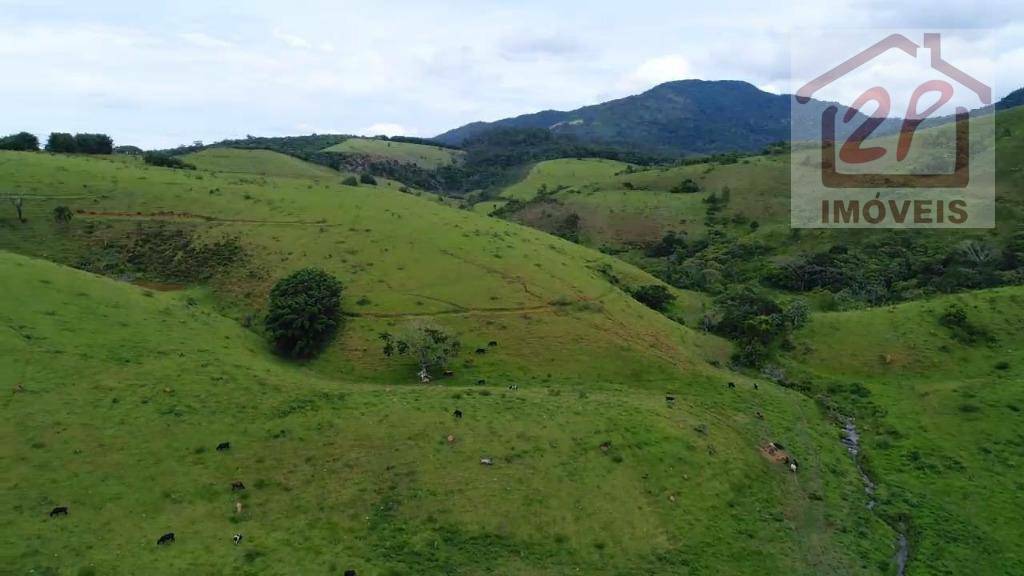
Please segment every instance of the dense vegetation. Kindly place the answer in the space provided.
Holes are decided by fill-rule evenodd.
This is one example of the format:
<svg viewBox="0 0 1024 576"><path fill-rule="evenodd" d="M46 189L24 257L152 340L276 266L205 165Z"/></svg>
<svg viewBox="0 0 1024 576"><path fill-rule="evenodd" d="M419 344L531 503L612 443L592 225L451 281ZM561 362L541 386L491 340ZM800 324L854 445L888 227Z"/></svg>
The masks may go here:
<svg viewBox="0 0 1024 576"><path fill-rule="evenodd" d="M179 169L188 169L193 170L196 168L194 165L184 161L177 157L153 152L148 152L144 154L143 159L146 164L154 166Z"/></svg>
<svg viewBox="0 0 1024 576"><path fill-rule="evenodd" d="M323 270L309 268L298 271L278 281L270 292L265 323L265 328L276 350L283 355L292 358L309 358L318 353L335 334L341 321L340 304L342 285L338 280Z"/></svg>
<svg viewBox="0 0 1024 576"><path fill-rule="evenodd" d="M0 137L0 150L25 151L39 151L39 140L35 135L25 132L21 132L16 134Z"/></svg>
<svg viewBox="0 0 1024 576"><path fill-rule="evenodd" d="M113 142L112 138L104 134L80 133L74 135L67 133L54 132L50 134L45 148L47 152L73 154L86 154L107 155L113 153Z"/></svg>

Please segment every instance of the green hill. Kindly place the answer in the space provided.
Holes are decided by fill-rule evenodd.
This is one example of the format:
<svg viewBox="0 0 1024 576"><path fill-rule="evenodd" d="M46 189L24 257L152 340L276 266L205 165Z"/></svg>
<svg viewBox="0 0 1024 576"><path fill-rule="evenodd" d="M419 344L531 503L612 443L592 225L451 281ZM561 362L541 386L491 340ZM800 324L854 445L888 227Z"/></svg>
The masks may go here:
<svg viewBox="0 0 1024 576"><path fill-rule="evenodd" d="M663 83L642 93L569 111L548 110L490 122L475 122L438 135L435 140L460 145L477 136L496 129L515 128L537 128L573 138L583 143L608 145L680 156L684 155L741 151L759 151L769 144L790 139L790 96L765 92L746 82L729 80L711 81L690 79Z"/></svg>
<svg viewBox="0 0 1024 576"><path fill-rule="evenodd" d="M361 573L562 574L577 568L591 572L660 574L701 573L871 574L890 564L894 534L866 509L856 470L837 443L835 427L801 394L719 369L730 349L724 341L683 327L635 302L623 289L655 281L644 272L604 255L545 234L388 188L352 187L304 179L150 168L136 162L5 152L0 155L0 185L24 198L26 223L17 222L13 209L0 215L0 271L5 280L0 305L0 373L15 391L2 401L9 426L2 505L10 528L24 537L0 544L0 561L19 572L310 573L358 568ZM347 321L340 337L318 360L298 366L275 359L255 329L273 281L309 264L322 267L344 281ZM452 377L426 387L417 383L411 365L384 361L376 334L424 317L458 333L466 346ZM802 463L796 476L762 453L770 440L782 442ZM59 204L76 214L69 224L56 224L49 213ZM106 274L107 278L22 256L15 252ZM158 549L155 538L175 531L177 544ZM69 505L68 518L47 519L49 509ZM245 545L232 546L234 532L244 533ZM241 494L229 489L235 479L247 485ZM227 453L212 450L222 440L233 446ZM460 422L450 418L455 407L467 414Z"/></svg>
<svg viewBox="0 0 1024 576"><path fill-rule="evenodd" d="M202 170L231 173L253 174L267 176L302 178L309 178L317 180L335 180L343 177L338 172L327 167L303 161L297 158L268 150L245 150L230 148L208 148L201 151L185 155L181 158Z"/></svg>
<svg viewBox="0 0 1024 576"><path fill-rule="evenodd" d="M338 144L325 148L322 152L336 152L366 156L376 159L390 160L404 164L413 164L428 170L459 163L464 153L459 150L440 146L387 140L372 138L360 138L352 137Z"/></svg>
<svg viewBox="0 0 1024 576"><path fill-rule="evenodd" d="M1020 410L1024 409L1024 339L1020 331L1024 288L1011 287L927 300L887 308L817 315L795 338L795 351L787 365L788 380L855 415L863 444L862 462L877 485L878 511L894 524L904 524L912 542L911 564L915 573L1013 573L1024 569L1019 553L1021 488L1018 470L1023 463ZM966 325L943 325L941 320L952 305L966 311Z"/></svg>

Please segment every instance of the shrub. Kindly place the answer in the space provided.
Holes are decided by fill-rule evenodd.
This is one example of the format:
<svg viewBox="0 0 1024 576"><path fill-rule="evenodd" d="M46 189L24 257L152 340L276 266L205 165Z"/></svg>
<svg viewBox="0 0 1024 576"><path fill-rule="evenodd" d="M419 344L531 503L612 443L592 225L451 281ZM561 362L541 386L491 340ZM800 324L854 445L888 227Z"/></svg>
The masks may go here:
<svg viewBox="0 0 1024 576"><path fill-rule="evenodd" d="M960 304L950 304L939 318L939 323L947 328L951 331L954 338L964 344L970 345L975 343L980 340L985 340L989 339L989 334L985 329L970 322L966 311Z"/></svg>
<svg viewBox="0 0 1024 576"><path fill-rule="evenodd" d="M0 138L0 150L27 151L39 151L39 140L35 135L25 132L19 133Z"/></svg>
<svg viewBox="0 0 1024 576"><path fill-rule="evenodd" d="M360 174L359 182L362 184L372 185L376 186L377 182L375 178L371 174L367 173Z"/></svg>
<svg viewBox="0 0 1024 576"><path fill-rule="evenodd" d="M355 176L350 175L342 180L342 184L348 186L358 186L358 181Z"/></svg>
<svg viewBox="0 0 1024 576"><path fill-rule="evenodd" d="M654 310L659 311L663 311L667 309L668 305L677 298L664 286L657 284L652 284L639 287L632 291L633 298Z"/></svg>
<svg viewBox="0 0 1024 576"><path fill-rule="evenodd" d="M73 217L73 212L67 207L62 205L54 208L53 211L53 215L54 221L60 224L66 224L70 222Z"/></svg>
<svg viewBox="0 0 1024 576"><path fill-rule="evenodd" d="M340 323L340 299L343 287L337 279L320 269L308 268L298 271L280 280L271 291L265 326L273 345L280 354L293 358L308 358L316 355L335 333Z"/></svg>
<svg viewBox="0 0 1024 576"><path fill-rule="evenodd" d="M696 193L701 191L700 187L692 178L687 178L669 191L672 193Z"/></svg>
<svg viewBox="0 0 1024 576"><path fill-rule="evenodd" d="M147 152L144 156L144 162L148 165L177 169L196 170L195 166L182 160L178 157L152 152Z"/></svg>
<svg viewBox="0 0 1024 576"><path fill-rule="evenodd" d="M461 348L461 343L457 338L440 327L422 322L413 322L405 327L398 335L393 335L387 332L382 332L379 336L383 343L383 354L388 357L409 355L415 358L420 371L421 381L429 381L430 370L434 368L446 368L450 360L457 356Z"/></svg>

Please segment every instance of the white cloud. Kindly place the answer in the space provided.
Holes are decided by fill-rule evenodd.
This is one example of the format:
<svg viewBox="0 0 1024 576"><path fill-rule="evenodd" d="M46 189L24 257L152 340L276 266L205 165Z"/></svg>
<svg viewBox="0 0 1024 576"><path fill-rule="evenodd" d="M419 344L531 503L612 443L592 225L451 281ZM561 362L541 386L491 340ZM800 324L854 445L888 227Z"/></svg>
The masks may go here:
<svg viewBox="0 0 1024 576"><path fill-rule="evenodd" d="M661 83L688 78L691 70L691 65L687 58L678 54L670 54L646 60L621 82L622 87L630 91L644 90Z"/></svg>
<svg viewBox="0 0 1024 576"><path fill-rule="evenodd" d="M0 109L12 112L0 116L0 132L105 131L121 143L158 147L199 139L211 141L248 134L277 135L296 133L300 124L332 128L316 132L380 133L432 135L473 120L489 120L546 109L569 109L643 91L661 82L689 78L745 80L763 88L788 87L787 31L838 23L860 26L878 25L849 0L837 0L826 7L811 0L793 0L789 11L755 0L720 0L697 13L675 0L646 0L641 9L627 10L612 0L595 0L582 12L572 2L524 2L437 0L436 4L402 0L384 3L301 0L287 10L271 0L252 0L230 6L206 0L153 3L141 12L131 0L97 0L87 3L53 0L43 11L34 0L0 0L0 75L19 79L0 90ZM1006 8L1004 22L998 23L997 96L1024 84L1024 32L1019 9ZM955 26L962 11L953 0L941 0L929 18ZM934 6L921 0L908 0L901 11L890 11L884 22Z"/></svg>
<svg viewBox="0 0 1024 576"><path fill-rule="evenodd" d="M377 123L368 127L360 132L361 135L372 136L382 135L389 136L412 136L416 134L415 130L411 130L400 124L394 123Z"/></svg>
<svg viewBox="0 0 1024 576"><path fill-rule="evenodd" d="M233 46L230 42L202 33L196 32L180 33L180 37L187 42L198 47L209 48L224 48Z"/></svg>
<svg viewBox="0 0 1024 576"><path fill-rule="evenodd" d="M308 49L312 48L312 44L304 38L296 35L286 33L276 29L273 32L273 37L281 41L291 48L300 49Z"/></svg>

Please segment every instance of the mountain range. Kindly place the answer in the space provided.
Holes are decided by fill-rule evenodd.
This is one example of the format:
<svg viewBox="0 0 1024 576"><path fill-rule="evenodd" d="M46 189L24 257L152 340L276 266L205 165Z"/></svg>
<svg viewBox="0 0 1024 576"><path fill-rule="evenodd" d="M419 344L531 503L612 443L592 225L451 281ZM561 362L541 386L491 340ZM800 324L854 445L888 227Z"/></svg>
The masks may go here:
<svg viewBox="0 0 1024 576"><path fill-rule="evenodd" d="M491 122L474 122L438 135L433 139L445 144L457 146L482 133L499 128L545 128L555 133L573 136L585 143L609 145L662 154L685 155L759 151L771 143L790 139L790 95L765 92L746 82L731 80L708 81L698 80L681 80L661 84L643 93L569 111L546 110ZM996 107L1007 108L1024 103L1024 88L1007 96ZM811 102L823 108L833 103Z"/></svg>

